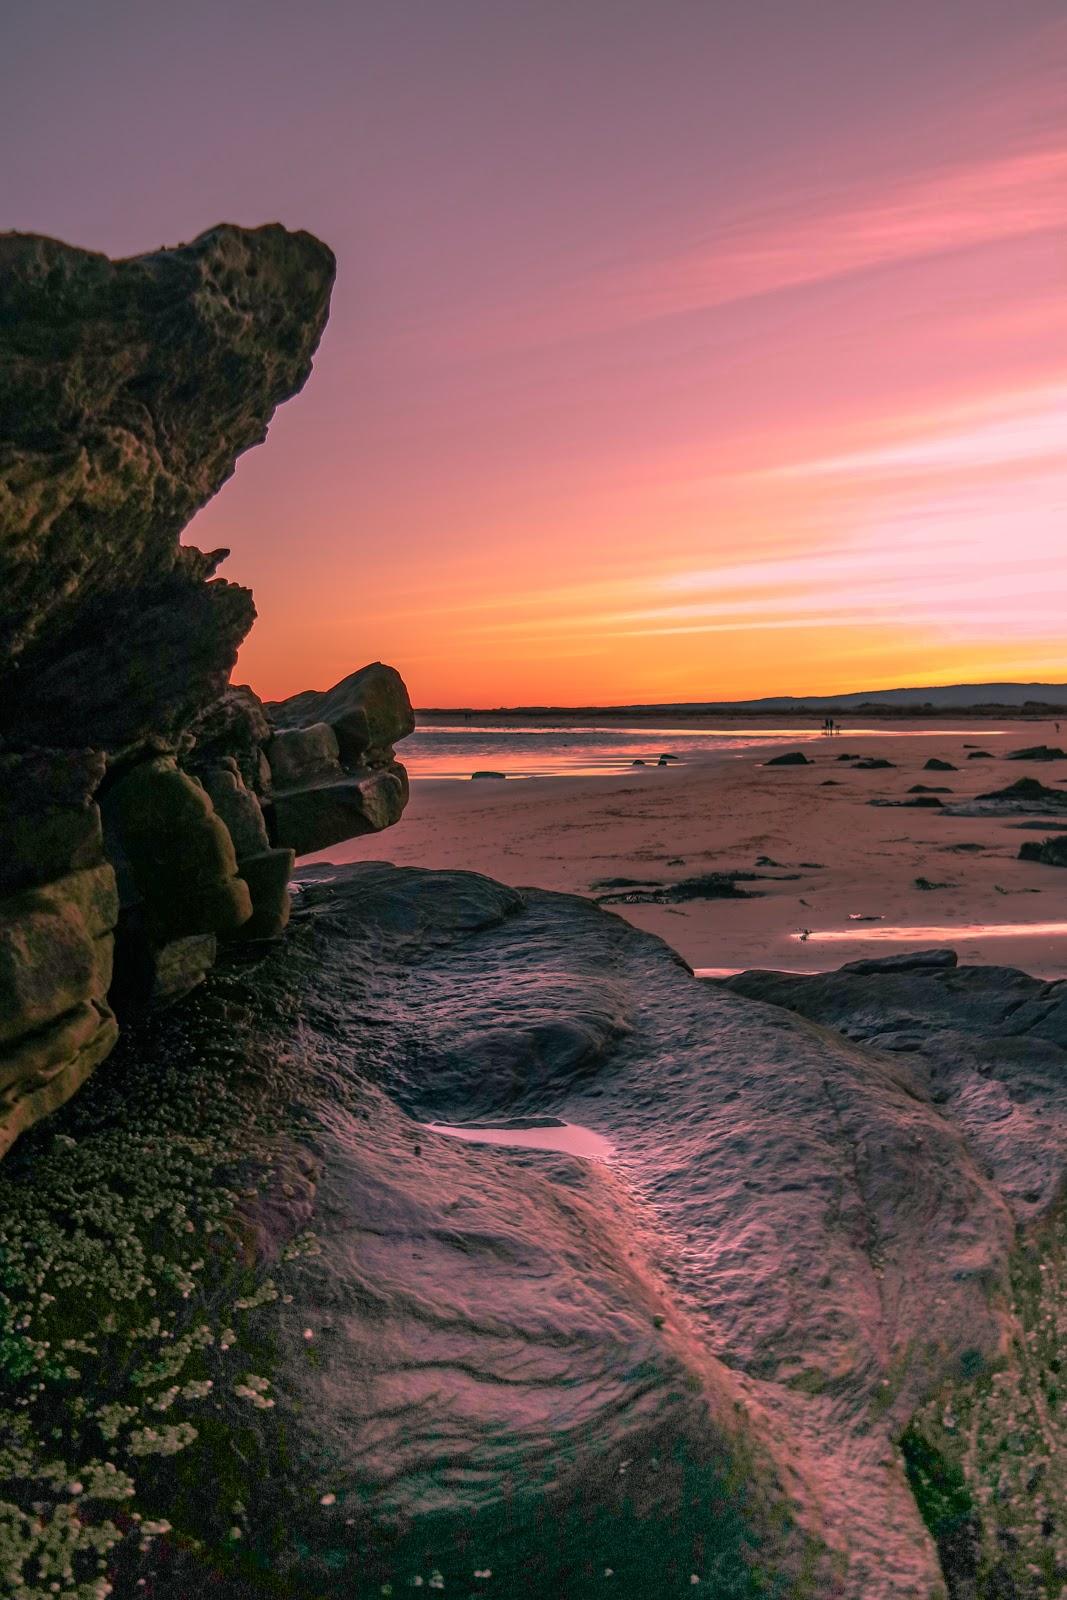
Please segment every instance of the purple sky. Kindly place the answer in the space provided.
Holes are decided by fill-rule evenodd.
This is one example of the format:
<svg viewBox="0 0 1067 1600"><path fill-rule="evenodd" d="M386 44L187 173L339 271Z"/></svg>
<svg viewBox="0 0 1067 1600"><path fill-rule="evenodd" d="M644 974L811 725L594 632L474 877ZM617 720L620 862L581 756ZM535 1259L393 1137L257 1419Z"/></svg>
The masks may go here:
<svg viewBox="0 0 1067 1600"><path fill-rule="evenodd" d="M189 535L234 549L226 574L253 586L261 615L238 670L267 696L323 685L379 655L402 668L418 703L695 698L982 677L1063 677L1067 484L1067 13L1058 2L754 0L380 0L375 4L17 2L6 8L0 74L2 225L53 234L118 256L180 241L221 220L307 227L329 241L340 259L333 315L311 381Z"/></svg>

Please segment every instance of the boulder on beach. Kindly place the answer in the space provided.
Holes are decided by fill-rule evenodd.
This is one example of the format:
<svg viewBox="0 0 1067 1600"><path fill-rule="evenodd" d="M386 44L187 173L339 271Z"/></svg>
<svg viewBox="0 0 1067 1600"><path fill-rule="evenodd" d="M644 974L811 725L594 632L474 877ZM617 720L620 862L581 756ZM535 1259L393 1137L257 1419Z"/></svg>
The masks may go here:
<svg viewBox="0 0 1067 1600"><path fill-rule="evenodd" d="M1023 778L1001 789L980 794L972 800L963 802L951 808L953 814L968 816L1063 815L1067 810L1067 792L1046 786L1035 778Z"/></svg>
<svg viewBox="0 0 1067 1600"><path fill-rule="evenodd" d="M1032 841L1024 842L1019 849L1019 859L1038 862L1052 866L1067 867L1067 834L1059 834L1045 838L1041 842Z"/></svg>
<svg viewBox="0 0 1067 1600"><path fill-rule="evenodd" d="M812 764L804 753L800 751L792 751L768 759L763 765L767 767L808 765Z"/></svg>
<svg viewBox="0 0 1067 1600"><path fill-rule="evenodd" d="M1067 752L1058 747L1051 747L1043 744L1006 753L1005 759L1047 762L1067 759Z"/></svg>
<svg viewBox="0 0 1067 1600"><path fill-rule="evenodd" d="M924 770L951 771L957 770L953 763L934 757L930 757L924 764Z"/></svg>
<svg viewBox="0 0 1067 1600"><path fill-rule="evenodd" d="M885 758L867 757L856 761L854 770L881 770L894 768L897 764Z"/></svg>
<svg viewBox="0 0 1067 1600"><path fill-rule="evenodd" d="M472 772L471 776L472 780L506 780L506 773L495 770L483 769Z"/></svg>

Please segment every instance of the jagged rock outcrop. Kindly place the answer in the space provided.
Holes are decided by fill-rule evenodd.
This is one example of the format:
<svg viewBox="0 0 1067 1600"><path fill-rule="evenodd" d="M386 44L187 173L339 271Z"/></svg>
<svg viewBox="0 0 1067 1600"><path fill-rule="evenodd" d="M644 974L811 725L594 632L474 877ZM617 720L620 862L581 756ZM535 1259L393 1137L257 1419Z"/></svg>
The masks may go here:
<svg viewBox="0 0 1067 1600"><path fill-rule="evenodd" d="M407 774L395 758L395 743L414 730L414 716L404 681L394 669L376 662L346 677L328 692L307 691L265 707L277 731L265 748L272 778L268 814L275 839L302 855L321 850L344 839L387 827L399 819L408 798Z"/></svg>
<svg viewBox="0 0 1067 1600"><path fill-rule="evenodd" d="M120 261L34 235L0 234L0 1011L0 1151L32 1120L71 1092L115 1042L115 1014L183 993L211 967L219 938L274 938L287 922L293 847L268 833L270 770L263 748L274 732L252 690L227 687L238 647L256 615L250 592L214 576L226 550L205 553L178 542L185 524L230 476L240 453L263 439L275 407L303 386L327 317L335 264L329 248L308 234L222 225L175 249ZM400 767L380 777L384 756L375 750L368 794L349 833L397 821L407 791Z"/></svg>
<svg viewBox="0 0 1067 1600"><path fill-rule="evenodd" d="M202 592L216 557L178 546L180 531L231 475L237 456L263 439L274 408L304 385L327 317L335 264L329 248L306 233L290 233L276 225L250 230L222 225L175 249L118 261L47 238L13 233L0 237L0 590L0 702L3 724L42 744L85 743L86 737L110 747L171 724L221 692L252 616L249 595L236 599L224 584ZM151 701L136 703L122 720L121 694L106 681L113 654L97 657L97 630L119 641L128 624L150 614L126 653L153 682ZM66 654L93 672L73 710L58 702L55 673ZM153 631L174 616L179 619L153 650ZM109 737L98 735L94 717L106 718ZM186 664L175 639L195 656Z"/></svg>

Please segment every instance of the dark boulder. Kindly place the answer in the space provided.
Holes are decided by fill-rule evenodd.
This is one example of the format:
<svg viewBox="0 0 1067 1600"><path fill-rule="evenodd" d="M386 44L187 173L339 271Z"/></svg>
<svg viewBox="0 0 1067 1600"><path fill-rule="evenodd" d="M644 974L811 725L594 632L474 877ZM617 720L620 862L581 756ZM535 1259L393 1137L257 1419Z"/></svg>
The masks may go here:
<svg viewBox="0 0 1067 1600"><path fill-rule="evenodd" d="M1004 758L1010 760L1020 760L1044 762L1067 759L1067 752L1058 747L1050 747L1046 745L1032 746L1008 753Z"/></svg>
<svg viewBox="0 0 1067 1600"><path fill-rule="evenodd" d="M768 759L763 765L767 767L796 766L812 764L804 753L800 751L792 751Z"/></svg>
<svg viewBox="0 0 1067 1600"><path fill-rule="evenodd" d="M1019 859L1037 862L1058 867L1067 867L1067 834L1058 834L1040 841L1024 842L1019 849Z"/></svg>
<svg viewBox="0 0 1067 1600"><path fill-rule="evenodd" d="M953 771L958 770L953 763L934 757L932 757L924 763L924 770L949 771Z"/></svg>

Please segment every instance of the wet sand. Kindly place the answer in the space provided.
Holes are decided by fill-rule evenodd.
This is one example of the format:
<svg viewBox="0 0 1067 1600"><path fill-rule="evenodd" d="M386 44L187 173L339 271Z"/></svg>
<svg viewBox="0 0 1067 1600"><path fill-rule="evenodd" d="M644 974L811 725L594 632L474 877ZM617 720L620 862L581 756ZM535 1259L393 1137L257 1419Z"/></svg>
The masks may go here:
<svg viewBox="0 0 1067 1600"><path fill-rule="evenodd" d="M767 872L769 878L739 885L757 898L694 900L679 905L613 904L610 909L669 941L695 969L784 968L810 972L862 957L945 944L957 949L961 961L1017 966L1042 977L1067 973L1067 871L1017 859L1020 844L1055 831L1055 824L1020 830L1020 819L954 818L932 810L870 806L871 799L904 800L916 782L952 790L940 798L949 805L1030 775L1053 787L1067 776L1067 761L1040 763L1004 760L1009 751L1042 743L1067 746L1067 729L1057 735L1052 724L1028 721L947 732L851 734L804 747L813 766L775 767L763 764L774 751L700 760L595 778L540 778L494 783L416 780L404 822L385 839L362 838L312 859L354 860L387 859L397 864L471 869L510 883L597 895L601 879L627 878L655 885L713 872ZM892 760L892 769L863 771L835 758L848 751ZM955 763L957 772L926 772L922 766L931 755ZM970 759L969 744L990 751L993 759ZM762 856L778 865L756 866Z"/></svg>

